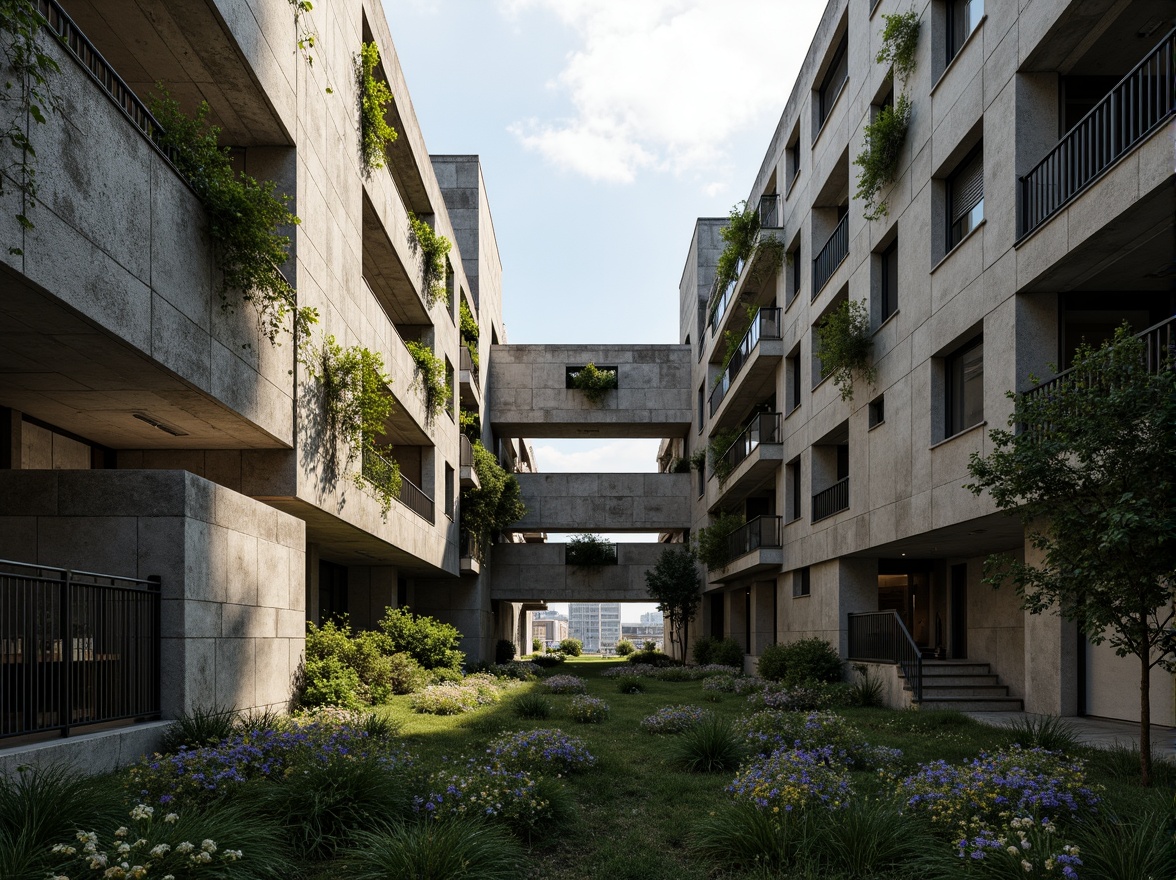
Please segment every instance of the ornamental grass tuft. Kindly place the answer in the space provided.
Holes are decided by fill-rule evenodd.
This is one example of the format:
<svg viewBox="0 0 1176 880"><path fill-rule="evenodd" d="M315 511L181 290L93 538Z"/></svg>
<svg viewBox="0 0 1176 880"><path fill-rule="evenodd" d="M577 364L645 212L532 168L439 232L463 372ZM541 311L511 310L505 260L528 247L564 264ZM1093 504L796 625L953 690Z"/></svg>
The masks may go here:
<svg viewBox="0 0 1176 880"><path fill-rule="evenodd" d="M1012 742L1026 749L1039 748L1057 752L1072 752L1078 744L1077 733L1074 725L1057 716L1049 715L1025 715L1006 727Z"/></svg>
<svg viewBox="0 0 1176 880"><path fill-rule="evenodd" d="M616 683L617 691L622 694L638 694L645 691L645 685L637 675L628 675L626 676L619 676Z"/></svg>
<svg viewBox="0 0 1176 880"><path fill-rule="evenodd" d="M514 712L518 717L528 719L545 719L550 716L553 708L551 701L538 692L529 691L516 696L513 703Z"/></svg>
<svg viewBox="0 0 1176 880"><path fill-rule="evenodd" d="M362 832L356 835L354 847L345 856L345 875L353 880L505 880L515 880L526 872L526 862L522 848L504 829L477 819L452 818L444 821L420 820L391 827L376 833Z"/></svg>
<svg viewBox="0 0 1176 880"><path fill-rule="evenodd" d="M595 723L602 723L608 719L610 712L610 708L607 702L599 698L580 694L573 697L568 708L569 717L576 722L588 724Z"/></svg>
<svg viewBox="0 0 1176 880"><path fill-rule="evenodd" d="M734 724L728 719L708 714L670 743L667 756L671 764L688 771L705 773L733 770L748 753L741 734Z"/></svg>

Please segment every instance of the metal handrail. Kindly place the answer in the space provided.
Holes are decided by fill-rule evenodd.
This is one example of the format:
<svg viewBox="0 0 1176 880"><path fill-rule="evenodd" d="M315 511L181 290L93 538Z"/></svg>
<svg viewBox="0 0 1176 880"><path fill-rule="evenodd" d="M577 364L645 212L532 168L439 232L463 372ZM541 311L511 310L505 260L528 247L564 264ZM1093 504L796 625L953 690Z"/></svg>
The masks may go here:
<svg viewBox="0 0 1176 880"><path fill-rule="evenodd" d="M435 523L435 501L400 472L398 463L391 462L366 443L363 448L361 466L363 476L377 485L389 485L393 473L399 473L400 487L396 500L430 523Z"/></svg>
<svg viewBox="0 0 1176 880"><path fill-rule="evenodd" d="M835 271L848 255L848 212L841 219L826 242L813 260L813 280L812 299L816 298Z"/></svg>
<svg viewBox="0 0 1176 880"><path fill-rule="evenodd" d="M812 514L811 521L815 522L849 508L849 477L847 476L812 496Z"/></svg>
<svg viewBox="0 0 1176 880"><path fill-rule="evenodd" d="M1021 179L1021 238L1028 235L1094 182L1120 158L1149 135L1176 112L1176 91L1173 55L1176 51L1176 29L1173 29L1097 104L1059 140L1058 144Z"/></svg>
<svg viewBox="0 0 1176 880"><path fill-rule="evenodd" d="M733 354L716 386L712 389L709 399L710 416L714 416L738 375L761 339L781 339L781 308L777 307L768 309L761 308L753 319L739 346Z"/></svg>
<svg viewBox="0 0 1176 880"><path fill-rule="evenodd" d="M479 369L478 365L474 363L472 354L467 346L463 344L460 348L459 357L459 371L469 373L474 385L477 385L479 373Z"/></svg>
<svg viewBox="0 0 1176 880"><path fill-rule="evenodd" d="M75 727L159 718L161 669L160 579L139 579L0 560L0 738L55 733L67 737Z"/></svg>
<svg viewBox="0 0 1176 880"><path fill-rule="evenodd" d="M741 463L762 443L777 444L781 442L782 434L782 413L764 413L756 416L752 420L731 445L718 456L723 463L729 474ZM711 477L716 476L712 470Z"/></svg>
<svg viewBox="0 0 1176 880"><path fill-rule="evenodd" d="M467 467L472 468L474 464L472 443L468 437L463 434L459 436L459 466L463 468Z"/></svg>
<svg viewBox="0 0 1176 880"><path fill-rule="evenodd" d="M898 665L913 694L913 699L917 702L921 701L923 685L922 652L895 610L848 614L848 659L852 661L889 663Z"/></svg>
<svg viewBox="0 0 1176 880"><path fill-rule="evenodd" d="M758 516L732 532L726 537L727 563L761 548L782 548L782 516Z"/></svg>

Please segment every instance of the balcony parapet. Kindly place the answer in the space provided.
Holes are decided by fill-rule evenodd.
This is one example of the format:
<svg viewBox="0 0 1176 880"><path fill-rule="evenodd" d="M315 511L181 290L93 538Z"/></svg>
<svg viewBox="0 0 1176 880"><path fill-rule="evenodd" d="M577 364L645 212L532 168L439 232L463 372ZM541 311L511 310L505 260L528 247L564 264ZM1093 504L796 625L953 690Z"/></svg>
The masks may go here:
<svg viewBox="0 0 1176 880"><path fill-rule="evenodd" d="M845 477L823 490L812 495L812 510L811 521L815 523L849 508L849 477Z"/></svg>
<svg viewBox="0 0 1176 880"><path fill-rule="evenodd" d="M815 300L834 273L848 255L848 212L841 219L826 242L819 251L813 261L813 272L812 299Z"/></svg>
<svg viewBox="0 0 1176 880"><path fill-rule="evenodd" d="M751 358L752 353L759 344L761 339L781 340L781 323L782 309L778 308L760 309L728 363L719 381L711 392L709 399L709 411L712 418L716 414L724 399L731 390L744 366Z"/></svg>

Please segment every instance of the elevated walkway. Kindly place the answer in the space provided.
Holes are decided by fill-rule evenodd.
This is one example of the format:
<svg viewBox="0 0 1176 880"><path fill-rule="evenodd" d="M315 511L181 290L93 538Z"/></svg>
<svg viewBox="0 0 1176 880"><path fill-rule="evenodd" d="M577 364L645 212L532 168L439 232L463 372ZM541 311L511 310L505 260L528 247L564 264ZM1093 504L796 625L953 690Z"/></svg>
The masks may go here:
<svg viewBox="0 0 1176 880"><path fill-rule="evenodd" d="M691 421L691 377L690 346L681 345L497 345L492 347L488 380L489 411L494 432L501 437L556 438L594 436L617 438L659 438L685 436ZM618 389L606 391L601 403L592 403L584 392L570 387L569 373L590 363L617 370Z"/></svg>
<svg viewBox="0 0 1176 880"><path fill-rule="evenodd" d="M562 543L540 543L536 544L497 544L493 547L491 599L504 601L649 602L644 573L655 565L665 548L682 546L657 543L617 543L617 563L592 566L580 566L565 564L566 544Z"/></svg>
<svg viewBox="0 0 1176 880"><path fill-rule="evenodd" d="M577 473L554 473L550 474L517 474L522 500L527 509L527 514L510 528L515 531L590 532L658 532L690 529L691 523L690 508L691 473L631 473L609 474Z"/></svg>

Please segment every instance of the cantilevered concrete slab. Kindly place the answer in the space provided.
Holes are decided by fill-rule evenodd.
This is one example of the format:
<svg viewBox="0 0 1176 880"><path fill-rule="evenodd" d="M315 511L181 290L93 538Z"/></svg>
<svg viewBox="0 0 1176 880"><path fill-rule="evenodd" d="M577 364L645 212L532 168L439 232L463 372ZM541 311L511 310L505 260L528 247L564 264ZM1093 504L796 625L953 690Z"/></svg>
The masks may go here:
<svg viewBox="0 0 1176 880"><path fill-rule="evenodd" d="M690 527L691 473L632 473L610 474L557 473L553 474L517 474L527 514L511 528L522 531L578 532L625 531L655 532L685 530Z"/></svg>
<svg viewBox="0 0 1176 880"><path fill-rule="evenodd" d="M665 438L686 435L691 419L690 347L682 345L513 345L493 347L488 381L489 407L493 426L497 435L542 438L597 436ZM591 403L583 392L568 387L568 369L582 367L589 363L618 370L618 389L608 391L600 404Z"/></svg>
<svg viewBox="0 0 1176 880"><path fill-rule="evenodd" d="M500 601L649 602L644 573L655 566L658 558L667 547L682 546L656 543L617 543L617 564L594 566L574 566L565 563L566 543L542 543L538 544L495 544L492 551L492 575L491 598Z"/></svg>

